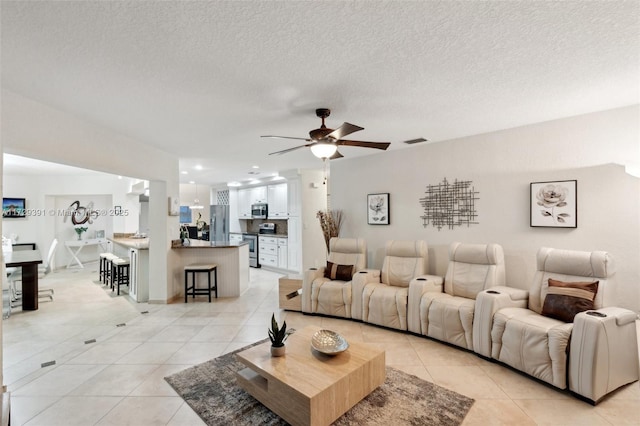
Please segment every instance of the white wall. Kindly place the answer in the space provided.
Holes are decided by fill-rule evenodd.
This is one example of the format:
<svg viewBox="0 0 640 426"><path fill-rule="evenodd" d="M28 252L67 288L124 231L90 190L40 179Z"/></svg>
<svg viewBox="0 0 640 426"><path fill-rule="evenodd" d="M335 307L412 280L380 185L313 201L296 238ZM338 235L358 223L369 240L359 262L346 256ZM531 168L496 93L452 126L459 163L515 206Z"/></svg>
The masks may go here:
<svg viewBox="0 0 640 426"><path fill-rule="evenodd" d="M535 271L535 258L538 248L543 246L581 250L604 250L612 253L617 265L617 304L640 312L640 179L626 173L621 164L640 162L639 106L628 107L437 143L427 144L365 157L340 159L331 163L331 208L344 210L346 219L341 236L366 238L368 246L370 267L380 268L385 241L392 239L423 239L429 244L430 272L442 276L446 270L448 245L454 241L477 243L494 242L501 244L505 251L508 285L527 289ZM422 226L420 199L424 194L426 186L438 184L444 178L472 181L479 198L476 204L479 224L448 230ZM534 181L578 180L578 229L530 228L529 223L529 184ZM366 225L366 195L379 192L390 192L390 226Z"/></svg>
<svg viewBox="0 0 640 426"><path fill-rule="evenodd" d="M174 296L168 280L171 271L171 240L179 237L179 216L168 216L168 196L179 197L179 168L177 156L162 151L142 141L116 133L112 130L6 90L2 90L1 121L0 135L4 152L123 176L135 177L150 181L150 245L149 250L150 264L150 295L152 301L165 302Z"/></svg>
<svg viewBox="0 0 640 426"><path fill-rule="evenodd" d="M301 187L301 203L302 205L300 218L302 227L302 271L306 270L312 267L318 267L326 265L326 258L327 254L325 242L319 220L317 216L318 211L323 211L327 209L327 186L323 183L324 179L324 172L321 170L300 169Z"/></svg>
<svg viewBox="0 0 640 426"><path fill-rule="evenodd" d="M35 242L44 257L53 238L57 238L60 244L55 256L55 267L65 266L72 257L63 247L64 241L78 239L69 217L65 218L59 214L68 208L77 199L84 208L91 202L94 209L104 214L92 219L90 223L80 225L89 229L83 234L83 238L94 238L96 231L105 231L105 236L112 236L113 232L124 233L133 233L138 229L140 206L137 195L127 195L132 184L138 181L130 178L119 179L117 176L100 173L69 176L27 175L4 175L4 185L3 189L5 194L17 194L26 199L28 217L18 219L3 219L3 232L6 237L16 233L19 242ZM80 261L96 261L97 246L81 251ZM124 216L114 216L114 206L120 206Z"/></svg>

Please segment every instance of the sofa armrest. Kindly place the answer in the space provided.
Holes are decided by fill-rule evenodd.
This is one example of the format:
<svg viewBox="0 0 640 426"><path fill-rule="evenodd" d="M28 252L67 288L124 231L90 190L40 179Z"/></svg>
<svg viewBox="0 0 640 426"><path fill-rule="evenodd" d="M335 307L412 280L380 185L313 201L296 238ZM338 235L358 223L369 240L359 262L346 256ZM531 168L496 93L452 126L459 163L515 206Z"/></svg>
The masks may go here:
<svg viewBox="0 0 640 426"><path fill-rule="evenodd" d="M323 276L324 276L324 266L319 268L312 268L304 271L303 278L301 300L301 306L302 312L311 313L313 312L312 305L312 284L314 280Z"/></svg>
<svg viewBox="0 0 640 426"><path fill-rule="evenodd" d="M595 404L604 396L621 386L634 381L639 378L638 353L638 347L635 320L637 316L635 312L626 309L615 307L606 307L601 309L582 312L575 316L569 356L569 386L570 390L590 400Z"/></svg>
<svg viewBox="0 0 640 426"><path fill-rule="evenodd" d="M381 271L372 269L364 269L354 273L352 281L352 298L351 315L352 319L363 320L363 297L364 287L369 283L380 283Z"/></svg>
<svg viewBox="0 0 640 426"><path fill-rule="evenodd" d="M496 286L478 293L475 304L473 324L473 350L480 355L491 358L492 347L491 331L493 327L493 316L500 309L508 307L513 307L526 308L528 301L528 291L504 286Z"/></svg>
<svg viewBox="0 0 640 426"><path fill-rule="evenodd" d="M430 292L443 293L444 278L439 276L431 275L422 275L411 280L409 284L407 308L407 321L408 331L419 334L423 334L421 329L420 310L420 305L423 294Z"/></svg>

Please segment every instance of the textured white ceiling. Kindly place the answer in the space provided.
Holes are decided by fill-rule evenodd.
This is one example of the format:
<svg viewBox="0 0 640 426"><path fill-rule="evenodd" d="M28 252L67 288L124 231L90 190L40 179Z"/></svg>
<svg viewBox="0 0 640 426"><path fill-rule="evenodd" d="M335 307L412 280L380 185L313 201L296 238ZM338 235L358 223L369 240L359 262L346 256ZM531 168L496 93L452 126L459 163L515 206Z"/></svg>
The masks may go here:
<svg viewBox="0 0 640 426"><path fill-rule="evenodd" d="M297 167L321 167L321 163L306 148L279 157L267 154L298 145L294 140L260 139L267 134L303 137L320 124L313 111L319 106L333 109L326 125L334 129L345 121L365 127L350 139L393 142L389 149L409 148L402 141L423 136L432 142L638 103L640 90L639 1L488 2L270 1L129 1L107 2L1 1L1 61L2 87L48 104L179 155L182 168L190 172L180 179L208 183L247 179L252 165L260 165L261 175ZM340 151L347 157L385 153L347 146ZM191 170L197 164L204 166L202 171Z"/></svg>

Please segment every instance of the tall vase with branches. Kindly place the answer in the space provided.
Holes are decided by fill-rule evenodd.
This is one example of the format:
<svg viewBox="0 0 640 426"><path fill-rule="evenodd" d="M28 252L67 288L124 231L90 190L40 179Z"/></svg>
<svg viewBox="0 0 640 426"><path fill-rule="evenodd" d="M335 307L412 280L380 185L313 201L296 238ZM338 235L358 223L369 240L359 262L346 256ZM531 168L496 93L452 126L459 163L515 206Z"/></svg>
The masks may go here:
<svg viewBox="0 0 640 426"><path fill-rule="evenodd" d="M319 219L321 227L324 237L327 249L327 252L329 252L329 245L331 237L338 237L343 220L343 215L341 210L330 210L322 211L323 210L317 212L317 218Z"/></svg>

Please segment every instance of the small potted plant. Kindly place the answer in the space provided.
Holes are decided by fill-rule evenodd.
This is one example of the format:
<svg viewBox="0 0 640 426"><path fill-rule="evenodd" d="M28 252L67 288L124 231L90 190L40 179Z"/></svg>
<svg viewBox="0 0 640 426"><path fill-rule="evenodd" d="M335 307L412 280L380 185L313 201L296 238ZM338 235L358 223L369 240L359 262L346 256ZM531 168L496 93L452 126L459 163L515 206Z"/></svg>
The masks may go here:
<svg viewBox="0 0 640 426"><path fill-rule="evenodd" d="M275 318L275 314L272 314L271 324L271 328L267 331L272 344L271 347L271 355L275 357L283 356L285 353L285 347L284 343L288 336L294 330L287 330L286 321L283 321L282 327L280 328Z"/></svg>
<svg viewBox="0 0 640 426"><path fill-rule="evenodd" d="M78 240L81 240L82 238L82 233L88 230L88 228L86 227L75 227L75 232L76 232L78 236Z"/></svg>

